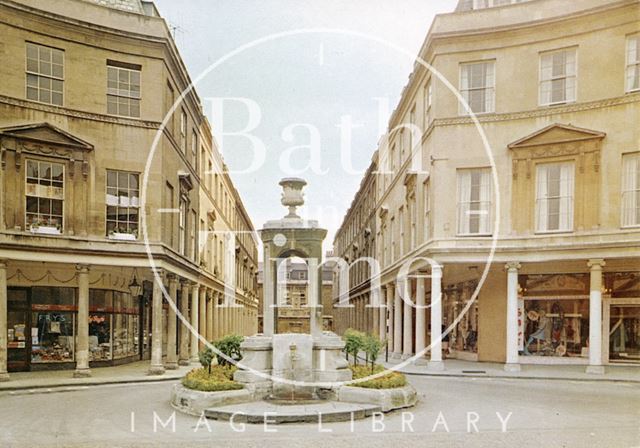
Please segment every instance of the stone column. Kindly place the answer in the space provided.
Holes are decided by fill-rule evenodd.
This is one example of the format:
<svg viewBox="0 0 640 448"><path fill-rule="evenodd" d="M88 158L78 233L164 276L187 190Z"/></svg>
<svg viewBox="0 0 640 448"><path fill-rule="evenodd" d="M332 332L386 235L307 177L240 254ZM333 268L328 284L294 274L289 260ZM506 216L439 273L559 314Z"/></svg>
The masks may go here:
<svg viewBox="0 0 640 448"><path fill-rule="evenodd" d="M263 286L263 332L264 336L273 336L275 327L274 310L273 306L274 302L273 267L270 257L270 251L268 245L265 245L264 252L263 275L264 273Z"/></svg>
<svg viewBox="0 0 640 448"><path fill-rule="evenodd" d="M425 337L426 333L426 302L425 283L425 279L422 273L419 273L416 280L416 333L415 337L416 345L415 350L416 354L422 352L426 347L426 341ZM417 364L424 363L424 353L416 361Z"/></svg>
<svg viewBox="0 0 640 448"><path fill-rule="evenodd" d="M590 270L590 281L589 334L589 365L586 369L586 372L592 374L605 374L602 357L602 270L606 263L603 259L592 259L587 263Z"/></svg>
<svg viewBox="0 0 640 448"><path fill-rule="evenodd" d="M521 266L518 262L510 262L506 264L507 274L507 301L506 340L506 364L503 366L505 371L515 372L520 371L520 367L518 355L518 271Z"/></svg>
<svg viewBox="0 0 640 448"><path fill-rule="evenodd" d="M8 358L7 347L8 340L7 339L7 316L8 312L7 297L7 264L6 260L0 260L0 382L9 380L9 376L7 368L7 362Z"/></svg>
<svg viewBox="0 0 640 448"><path fill-rule="evenodd" d="M382 291L378 292L379 301L380 301L378 310L374 310L378 315L378 335L381 340L385 340L387 338L386 331L386 316L387 306L385 302L386 300L382 295Z"/></svg>
<svg viewBox="0 0 640 448"><path fill-rule="evenodd" d="M186 324L188 322L193 324L193 320L191 319L197 311L192 308L189 311L189 287L190 283L184 280L181 284L180 312L181 316L178 320L179 335L178 360L178 365L184 366L189 365L189 357L190 353L189 348L190 331Z"/></svg>
<svg viewBox="0 0 640 448"><path fill-rule="evenodd" d="M167 369L174 370L178 368L177 357L176 337L177 325L177 319L176 312L174 307L177 303L177 277L173 274L169 274L169 300L174 303L169 303L168 313L167 334L167 353L165 361L165 368ZM186 295L183 287L183 300L186 300Z"/></svg>
<svg viewBox="0 0 640 448"><path fill-rule="evenodd" d="M386 304L388 312L385 321L387 345L388 352L392 353L393 351L394 343L393 339L394 335L394 330L393 326L394 322L394 309L393 304L394 300L393 295L393 291L394 289L393 284L387 284L386 287Z"/></svg>
<svg viewBox="0 0 640 448"><path fill-rule="evenodd" d="M403 283L403 296L402 294L403 302L403 350L402 359L404 360L410 358L413 353L413 315L412 317L413 310L411 294L411 280L407 278Z"/></svg>
<svg viewBox="0 0 640 448"><path fill-rule="evenodd" d="M208 293L205 293L207 310L206 315L207 328L206 335L206 339L209 343L214 340L214 327L215 323L214 306L214 296Z"/></svg>
<svg viewBox="0 0 640 448"><path fill-rule="evenodd" d="M161 285L154 275L153 285L152 308L152 330L151 353L150 367L148 373L151 375L160 375L164 373L165 369L162 362L162 356L163 312L163 297ZM157 275L162 279L162 272L157 270Z"/></svg>
<svg viewBox="0 0 640 448"><path fill-rule="evenodd" d="M223 334L222 328L223 322L223 311L219 302L219 293L214 291L213 295L214 305L214 314L215 318L214 327L214 340L217 340L221 338Z"/></svg>
<svg viewBox="0 0 640 448"><path fill-rule="evenodd" d="M194 364L199 362L198 354L199 350L199 335L205 330L205 326L203 320L206 315L204 307L204 300L201 300L200 291L201 286L197 283L192 284L191 305L191 319L190 323L193 328L190 335L190 361Z"/></svg>
<svg viewBox="0 0 640 448"><path fill-rule="evenodd" d="M442 295L441 291L442 277L442 266L438 265L432 265L431 282L431 342L430 361L427 367L431 370L444 370L444 365L442 361Z"/></svg>
<svg viewBox="0 0 640 448"><path fill-rule="evenodd" d="M202 349L204 345L201 341L201 339L207 340L207 330L208 332L207 323L207 301L206 288L202 285L200 285L199 292L199 309L198 322L199 334L202 338L198 338L198 350Z"/></svg>
<svg viewBox="0 0 640 448"><path fill-rule="evenodd" d="M397 284L394 290L394 344L393 357L397 359L401 358L403 345L402 344L403 322L403 302L401 298L400 290L403 286L403 284Z"/></svg>
<svg viewBox="0 0 640 448"><path fill-rule="evenodd" d="M371 333L375 336L382 337L379 331L380 327L379 322L380 317L379 308L371 307L372 303L370 302L374 301L372 292L368 295L369 300L367 304L368 308L367 308L372 315L372 324ZM378 303L373 303L373 305L378 307L381 305Z"/></svg>
<svg viewBox="0 0 640 448"><path fill-rule="evenodd" d="M76 369L74 373L74 377L87 377L91 376L91 372L89 368L89 346L88 342L89 330L88 322L89 316L89 267L86 265L77 265L78 285L78 303L77 326L76 362Z"/></svg>

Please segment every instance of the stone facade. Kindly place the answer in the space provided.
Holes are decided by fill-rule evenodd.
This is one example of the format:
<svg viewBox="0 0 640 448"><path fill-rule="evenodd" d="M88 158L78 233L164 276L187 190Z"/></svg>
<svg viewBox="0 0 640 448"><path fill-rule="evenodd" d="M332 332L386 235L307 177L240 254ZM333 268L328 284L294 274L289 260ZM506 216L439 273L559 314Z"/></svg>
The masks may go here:
<svg viewBox="0 0 640 448"><path fill-rule="evenodd" d="M382 169L367 173L335 239L334 252L351 263L361 254L366 230L375 228L373 246L381 268L379 278L386 307L377 313L358 302L368 300L370 278L352 268L348 290L357 307L335 311L338 331L353 327L385 337L394 358L406 358L424 352L418 361L430 359L434 368L442 368L441 356L470 360L504 362L507 369L518 369L521 363L566 363L586 365L589 372L602 372L604 364L640 362L639 232L636 196L639 127L627 125L639 121L640 107L637 61L640 2L582 0L568 3L557 0L533 0L526 2L461 1L457 12L436 16L418 56L436 69L433 73L417 62L372 161ZM467 100L475 118L438 76L442 75ZM334 301L338 302L341 289L337 272L334 281ZM408 278L398 277L401 267L411 261ZM368 216L375 216L375 227L362 224ZM422 309L403 302L402 297L411 297ZM409 131L409 124L421 130L418 134ZM375 194L367 189L375 182Z"/></svg>
<svg viewBox="0 0 640 448"><path fill-rule="evenodd" d="M166 118L180 94L191 82L166 24L150 3L135 1L93 2L78 0L48 2L28 1L0 1L1 31L0 141L1 153L0 191L3 199L0 215L0 334L10 339L0 338L0 375L6 376L7 362L12 370L76 367L78 374L89 374L89 367L151 358L152 373L197 359L198 345L229 333L254 334L257 330L257 242L250 219L230 179L195 90L191 90ZM175 309L162 299L163 291L178 304ZM200 332L202 339L188 333L187 323ZM186 319L175 319L178 309ZM142 285L140 293L130 286Z"/></svg>

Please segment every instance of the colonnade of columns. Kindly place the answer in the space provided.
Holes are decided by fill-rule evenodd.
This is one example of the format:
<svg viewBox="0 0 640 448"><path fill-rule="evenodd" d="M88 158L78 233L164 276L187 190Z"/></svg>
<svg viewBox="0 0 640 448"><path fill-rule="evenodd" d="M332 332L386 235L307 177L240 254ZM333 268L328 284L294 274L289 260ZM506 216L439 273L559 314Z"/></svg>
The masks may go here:
<svg viewBox="0 0 640 448"><path fill-rule="evenodd" d="M187 365L198 362L198 354L204 345L202 338L207 341L219 339L229 334L247 336L257 334L257 309L239 303L226 304L224 293L216 291L201 284L184 279L179 281L176 275L167 273L168 292L173 304L177 304L182 318L178 319L174 306L169 303L167 330L167 352L163 363L162 344L162 290L158 283L154 282L152 309L152 348L149 374L161 374L167 369L176 369L180 365ZM180 345L176 348L176 331L180 332ZM178 288L182 292L178 298Z"/></svg>
<svg viewBox="0 0 640 448"><path fill-rule="evenodd" d="M415 362L420 363L428 362L429 369L440 370L444 369L442 358L442 289L443 267L439 265L432 265L430 273L411 276L395 283L388 283L382 287L381 301L382 307L377 308L369 307L369 294L364 294L350 300L351 306L338 315L338 331L352 328L379 336L387 341L387 347L392 359L407 359L429 347L425 355L418 358ZM600 374L604 372L602 356L602 298L603 268L606 263L601 259L591 259L587 264L590 272L589 315L589 363L586 369L588 373ZM520 263L515 261L505 264L507 295L505 302L506 310L505 371L520 371L520 349L518 313ZM427 292L426 279L430 279L430 293ZM429 316L429 327L427 327L427 316Z"/></svg>

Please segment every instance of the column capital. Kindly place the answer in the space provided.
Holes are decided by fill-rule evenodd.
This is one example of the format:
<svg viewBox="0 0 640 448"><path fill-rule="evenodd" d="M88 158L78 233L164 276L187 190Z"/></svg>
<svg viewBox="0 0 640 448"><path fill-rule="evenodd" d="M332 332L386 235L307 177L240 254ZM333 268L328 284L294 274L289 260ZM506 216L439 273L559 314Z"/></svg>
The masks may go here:
<svg viewBox="0 0 640 448"><path fill-rule="evenodd" d="M170 283L177 283L178 281L178 277L176 274L169 272L166 275L167 281Z"/></svg>
<svg viewBox="0 0 640 448"><path fill-rule="evenodd" d="M587 264L590 269L593 270L601 270L606 264L605 260L603 259L590 259Z"/></svg>
<svg viewBox="0 0 640 448"><path fill-rule="evenodd" d="M180 285L184 288L191 286L192 282L191 281L187 279L181 278L179 281Z"/></svg>
<svg viewBox="0 0 640 448"><path fill-rule="evenodd" d="M80 273L88 273L90 269L90 265L86 264L77 264L76 266L76 270Z"/></svg>
<svg viewBox="0 0 640 448"><path fill-rule="evenodd" d="M509 271L517 271L522 268L520 262L516 261L510 261L505 264L505 269Z"/></svg>

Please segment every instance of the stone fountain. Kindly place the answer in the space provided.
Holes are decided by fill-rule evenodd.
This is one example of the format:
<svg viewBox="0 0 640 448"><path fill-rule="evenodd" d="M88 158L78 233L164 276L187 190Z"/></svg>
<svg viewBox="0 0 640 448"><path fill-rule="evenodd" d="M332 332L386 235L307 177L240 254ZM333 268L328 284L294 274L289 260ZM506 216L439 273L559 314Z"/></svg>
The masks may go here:
<svg viewBox="0 0 640 448"><path fill-rule="evenodd" d="M282 204L290 210L283 219L268 221L260 231L264 246L263 333L245 339L241 346L243 357L234 376L235 381L244 385L242 390L211 392L194 391L177 384L173 386L171 405L183 412L218 420L263 424L271 423L347 421L365 418L376 412L385 412L415 405L417 392L409 385L391 390L364 389L343 384L352 380L352 373L343 354L344 342L335 334L322 329L321 285L322 243L328 231L319 227L317 221L301 219L296 209L305 203L302 191L307 182L298 178L285 178L280 183L283 189ZM275 334L277 304L282 303L276 279L278 263L291 256L303 258L308 264L309 282L307 303L310 308L310 334Z"/></svg>
<svg viewBox="0 0 640 448"><path fill-rule="evenodd" d="M320 228L317 221L301 219L296 208L304 204L303 189L307 181L297 178L285 178L279 183L283 190L281 202L290 211L284 218L267 222L260 231L264 252L264 262L263 333L246 339L241 348L243 352L242 369L236 372L234 380L255 387L264 397L280 401L297 402L320 398L329 398L335 396L333 384L351 380L351 372L342 353L344 343L336 334L322 330L321 277L322 243L327 233L325 229ZM309 274L309 287L308 304L311 308L310 319L310 334L275 334L275 323L277 310L276 291L277 262L291 256L298 256L307 262Z"/></svg>

